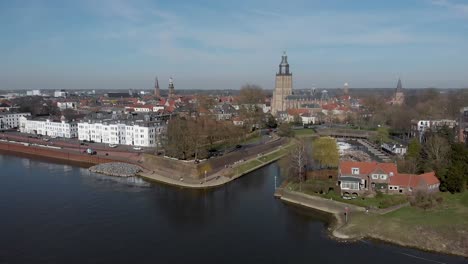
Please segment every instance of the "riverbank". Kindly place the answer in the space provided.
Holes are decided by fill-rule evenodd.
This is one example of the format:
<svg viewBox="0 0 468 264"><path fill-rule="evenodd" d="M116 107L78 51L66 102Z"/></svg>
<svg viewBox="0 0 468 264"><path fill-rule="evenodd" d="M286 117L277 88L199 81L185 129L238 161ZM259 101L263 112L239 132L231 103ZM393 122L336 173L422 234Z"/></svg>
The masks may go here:
<svg viewBox="0 0 468 264"><path fill-rule="evenodd" d="M274 162L286 155L293 144L293 143L281 146L280 146L272 150L261 155L249 158L238 163L206 176L198 179L194 179L189 177L182 177L177 174L172 174L168 175L167 171L157 170L159 169L149 170L146 169L136 175L148 180L170 185L185 188L198 189L215 188L226 184L247 174Z"/></svg>
<svg viewBox="0 0 468 264"><path fill-rule="evenodd" d="M366 213L364 208L301 193L282 189L278 189L275 193L282 201L311 208L332 214L337 221L330 226L330 234L335 238L342 240L358 240L367 238L432 252L468 257L468 193L462 194L444 194L444 204L437 208L425 211L421 209L412 207L404 207L385 214L375 213ZM348 207L348 222L346 223L344 215L344 207Z"/></svg>
<svg viewBox="0 0 468 264"><path fill-rule="evenodd" d="M275 192L275 196L284 202L294 204L328 213L334 216L335 220L329 228L333 237L342 240L354 240L359 238L350 234L341 233L341 228L346 225L347 219L348 217L348 221L353 217L355 213L361 212L365 212L365 208L357 206L315 196L307 195L299 192L291 191L279 187Z"/></svg>
<svg viewBox="0 0 468 264"><path fill-rule="evenodd" d="M282 138L272 140L262 145L232 153L222 157L205 161L199 164L195 164L190 161L181 161L149 154L122 151L116 152L112 150L100 151L95 155L89 155L81 151L80 147L58 146L45 144L8 140L4 139L0 140L0 150L10 153L17 153L31 155L37 157L43 157L70 162L78 162L93 165L114 162L121 162L140 166L143 170L136 175L149 180L185 188L196 188L198 189L218 187L271 163L286 155L291 144L288 144L288 140Z"/></svg>
<svg viewBox="0 0 468 264"><path fill-rule="evenodd" d="M7 141L0 141L0 150L7 152L31 155L32 156L42 157L64 161L78 162L82 163L93 164L97 164L111 162L115 160L108 157L104 157L97 155L89 155L81 153L77 151L72 151L58 147L55 147L43 145L35 145L23 142Z"/></svg>

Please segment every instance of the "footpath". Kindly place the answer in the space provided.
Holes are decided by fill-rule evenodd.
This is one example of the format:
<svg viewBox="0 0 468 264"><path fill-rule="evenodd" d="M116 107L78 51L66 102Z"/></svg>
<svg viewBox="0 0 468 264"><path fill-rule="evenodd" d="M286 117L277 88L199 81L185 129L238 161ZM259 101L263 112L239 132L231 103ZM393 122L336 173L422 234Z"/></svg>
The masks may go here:
<svg viewBox="0 0 468 264"><path fill-rule="evenodd" d="M288 190L284 188L278 188L275 193L275 197L277 197L283 201L289 203L298 205L310 208L332 214L335 218L336 221L331 228L333 230L332 235L336 238L346 240L355 238L347 235L343 234L338 230L346 224L346 217L351 218L355 212L364 212L367 210L365 208L332 200L310 195Z"/></svg>

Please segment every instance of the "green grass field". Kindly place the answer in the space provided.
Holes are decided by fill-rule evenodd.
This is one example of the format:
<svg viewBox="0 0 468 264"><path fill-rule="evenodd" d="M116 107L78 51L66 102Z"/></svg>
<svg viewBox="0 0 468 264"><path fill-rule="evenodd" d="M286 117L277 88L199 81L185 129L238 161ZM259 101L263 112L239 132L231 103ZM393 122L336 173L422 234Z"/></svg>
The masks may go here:
<svg viewBox="0 0 468 264"><path fill-rule="evenodd" d="M257 160L249 160L251 161L247 161L240 164L233 168L236 175L244 173L258 166L263 164L263 163Z"/></svg>
<svg viewBox="0 0 468 264"><path fill-rule="evenodd" d="M432 209L425 210L414 207L404 207L395 211L384 215L357 213L350 217L350 223L340 230L345 234L366 236L395 241L400 243L430 250L441 250L446 252L468 256L468 192L461 194L442 193L443 201L441 204Z"/></svg>
<svg viewBox="0 0 468 264"><path fill-rule="evenodd" d="M297 137L305 137L312 136L316 133L315 132L313 129L307 128L309 129L304 129L294 130L294 135Z"/></svg>
<svg viewBox="0 0 468 264"><path fill-rule="evenodd" d="M269 162L273 160L275 160L279 158L288 153L289 150L287 148L283 148L281 149L266 155L260 157L259 160L260 160L265 163L265 162Z"/></svg>

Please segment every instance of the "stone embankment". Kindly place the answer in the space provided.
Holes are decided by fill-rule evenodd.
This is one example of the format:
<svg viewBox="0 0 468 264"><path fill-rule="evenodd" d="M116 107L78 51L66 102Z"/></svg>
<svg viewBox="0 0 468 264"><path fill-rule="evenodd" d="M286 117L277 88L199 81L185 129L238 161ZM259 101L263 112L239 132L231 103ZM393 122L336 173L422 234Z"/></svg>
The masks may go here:
<svg viewBox="0 0 468 264"><path fill-rule="evenodd" d="M346 223L345 211L348 216L350 216L356 212L364 212L365 208L332 200L314 196L308 195L301 193L288 190L284 188L278 188L275 193L275 197L279 198L283 201L294 204L311 208L334 215L337 221L330 228L332 236L338 239L347 240L353 240L357 238L357 237L346 235L340 232L340 228L342 228Z"/></svg>
<svg viewBox="0 0 468 264"><path fill-rule="evenodd" d="M136 165L128 164L129 163L116 162L112 162L110 163L105 163L93 166L88 169L92 172L103 174L111 176L124 177L129 177L136 176L138 172L142 171L142 168Z"/></svg>

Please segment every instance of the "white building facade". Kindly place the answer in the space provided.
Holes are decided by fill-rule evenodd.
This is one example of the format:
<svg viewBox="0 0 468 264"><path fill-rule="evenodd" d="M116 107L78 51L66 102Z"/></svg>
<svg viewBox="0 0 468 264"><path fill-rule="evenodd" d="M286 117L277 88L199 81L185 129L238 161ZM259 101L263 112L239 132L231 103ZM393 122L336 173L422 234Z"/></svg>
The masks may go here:
<svg viewBox="0 0 468 264"><path fill-rule="evenodd" d="M394 144L396 143L390 144L385 143L381 145L382 149L392 154L397 155L403 156L404 155L407 153L407 147L400 144Z"/></svg>
<svg viewBox="0 0 468 264"><path fill-rule="evenodd" d="M67 92L64 90L58 90L54 91L54 97L67 97Z"/></svg>
<svg viewBox="0 0 468 264"><path fill-rule="evenodd" d="M42 95L40 90L29 90L31 91L27 91L26 94L28 96L40 96Z"/></svg>
<svg viewBox="0 0 468 264"><path fill-rule="evenodd" d="M101 121L88 120L86 121L81 121L78 125L78 136L79 140L83 140L92 141L100 143L115 144L129 145L147 147L155 147L160 145L160 141L166 130L165 127L165 123L157 121L148 121L138 120L134 121L122 120L123 121L115 120Z"/></svg>
<svg viewBox="0 0 468 264"><path fill-rule="evenodd" d="M71 102L57 102L57 106L60 110L71 109L76 109L78 104L77 102L73 102L69 101Z"/></svg>
<svg viewBox="0 0 468 264"><path fill-rule="evenodd" d="M17 128L20 126L20 118L23 117L31 116L31 114L29 113L17 113L7 112L3 112L1 113L0 114L0 130L3 130Z"/></svg>
<svg viewBox="0 0 468 264"><path fill-rule="evenodd" d="M20 132L25 133L39 135L54 137L70 138L74 138L78 136L78 126L76 122L68 122L63 119L59 121L55 121L51 119L35 119L29 119L25 117L20 117Z"/></svg>

